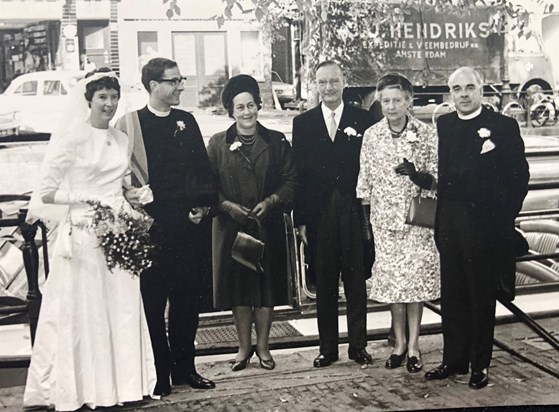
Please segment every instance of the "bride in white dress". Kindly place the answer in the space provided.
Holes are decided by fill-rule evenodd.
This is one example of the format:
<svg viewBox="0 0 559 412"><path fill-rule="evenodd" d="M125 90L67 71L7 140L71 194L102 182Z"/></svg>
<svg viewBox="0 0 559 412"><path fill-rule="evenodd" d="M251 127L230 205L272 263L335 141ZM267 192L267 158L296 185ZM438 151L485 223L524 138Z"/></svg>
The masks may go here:
<svg viewBox="0 0 559 412"><path fill-rule="evenodd" d="M117 268L109 272L102 251L98 248L95 232L82 226L91 221L91 207L87 201L98 201L117 210L129 207L123 196L123 180L128 168L129 156L128 139L125 134L109 126L118 105L121 88L113 72L101 72L82 80L73 91L72 111L62 132L52 135L43 164L38 190L34 193L29 214L49 220L55 216L59 219L59 233L54 245L50 274L44 288L40 316L24 396L24 407L53 406L58 410L75 410L85 405L91 408L112 406L126 402L142 400L144 396L152 395L156 379L153 355L141 298L139 277Z"/></svg>

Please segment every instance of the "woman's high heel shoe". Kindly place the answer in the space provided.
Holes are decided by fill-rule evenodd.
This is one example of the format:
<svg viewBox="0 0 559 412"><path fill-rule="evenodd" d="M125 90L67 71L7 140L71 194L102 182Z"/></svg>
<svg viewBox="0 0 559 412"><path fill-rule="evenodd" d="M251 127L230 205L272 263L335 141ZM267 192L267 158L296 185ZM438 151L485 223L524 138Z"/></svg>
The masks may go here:
<svg viewBox="0 0 559 412"><path fill-rule="evenodd" d="M406 367L407 367L408 372L413 373L415 373L421 371L423 367L423 365L421 361L421 356L419 355L417 356L408 356Z"/></svg>
<svg viewBox="0 0 559 412"><path fill-rule="evenodd" d="M234 371L239 371L245 369L250 361L250 359L253 355L254 351L251 350L247 357L245 359L238 361L234 360L232 363L231 370Z"/></svg>
<svg viewBox="0 0 559 412"><path fill-rule="evenodd" d="M256 355L259 359L261 369L262 368L268 370L273 370L276 366L276 364L273 358L267 359L269 360L262 359L258 353L257 351L256 354Z"/></svg>
<svg viewBox="0 0 559 412"><path fill-rule="evenodd" d="M393 369L397 368L401 366L403 361L406 357L407 351L404 351L403 353L399 355L392 353L388 359L385 364L385 368L389 369Z"/></svg>

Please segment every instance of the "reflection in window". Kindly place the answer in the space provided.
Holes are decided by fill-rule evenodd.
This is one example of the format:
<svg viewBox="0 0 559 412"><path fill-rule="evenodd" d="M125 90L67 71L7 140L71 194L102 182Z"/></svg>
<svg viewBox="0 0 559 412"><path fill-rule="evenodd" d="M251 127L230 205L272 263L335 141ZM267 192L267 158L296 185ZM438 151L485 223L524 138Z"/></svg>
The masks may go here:
<svg viewBox="0 0 559 412"><path fill-rule="evenodd" d="M204 34L204 47L205 53L204 52L205 76L223 75L225 72L225 39L222 33L215 34Z"/></svg>
<svg viewBox="0 0 559 412"><path fill-rule="evenodd" d="M241 59L242 73L249 74L256 78L263 78L263 67L262 47L260 43L259 35L259 31L246 31L241 33L242 61Z"/></svg>
<svg viewBox="0 0 559 412"><path fill-rule="evenodd" d="M52 81L46 80L44 83L43 91L43 95L60 95L60 82L61 81L57 80Z"/></svg>
<svg viewBox="0 0 559 412"><path fill-rule="evenodd" d="M137 35L138 42L138 46L139 70L150 60L158 56L158 33L154 31L147 31L145 32L138 32Z"/></svg>
<svg viewBox="0 0 559 412"><path fill-rule="evenodd" d="M195 35L191 33L173 33L173 59L177 62L182 74L188 77L193 77L197 76L196 63L196 54Z"/></svg>
<svg viewBox="0 0 559 412"><path fill-rule="evenodd" d="M29 96L36 95L37 93L37 81L29 81L25 82L16 89L15 94L19 94L25 96Z"/></svg>

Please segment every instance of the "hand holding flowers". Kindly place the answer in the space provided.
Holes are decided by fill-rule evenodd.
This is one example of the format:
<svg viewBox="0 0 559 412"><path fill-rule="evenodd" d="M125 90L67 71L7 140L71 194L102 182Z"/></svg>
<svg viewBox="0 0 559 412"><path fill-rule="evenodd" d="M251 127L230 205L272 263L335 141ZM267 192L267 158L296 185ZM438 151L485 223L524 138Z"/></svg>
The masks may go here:
<svg viewBox="0 0 559 412"><path fill-rule="evenodd" d="M108 268L111 271L117 267L130 272L138 277L143 271L151 266L152 262L150 257L153 247L148 232L154 220L142 210L135 210L131 208L125 211L123 206L118 213L109 206L94 201L89 203L93 208L92 227L97 237L99 247L102 251Z"/></svg>

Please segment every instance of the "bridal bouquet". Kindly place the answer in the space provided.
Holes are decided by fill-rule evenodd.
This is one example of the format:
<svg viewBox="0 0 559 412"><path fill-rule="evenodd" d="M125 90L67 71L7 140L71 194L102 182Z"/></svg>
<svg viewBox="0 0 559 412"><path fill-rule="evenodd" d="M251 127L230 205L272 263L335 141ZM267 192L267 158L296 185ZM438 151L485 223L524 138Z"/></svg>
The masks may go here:
<svg viewBox="0 0 559 412"><path fill-rule="evenodd" d="M128 212L122 208L118 212L109 206L96 202L89 202L93 208L92 226L97 238L99 247L103 252L107 266L110 271L117 267L130 272L138 277L143 271L151 266L152 262L150 255L153 248L148 232L154 220L142 210L135 210L131 208Z"/></svg>

